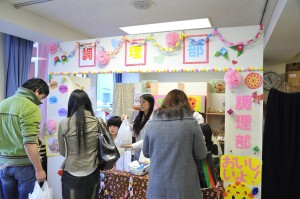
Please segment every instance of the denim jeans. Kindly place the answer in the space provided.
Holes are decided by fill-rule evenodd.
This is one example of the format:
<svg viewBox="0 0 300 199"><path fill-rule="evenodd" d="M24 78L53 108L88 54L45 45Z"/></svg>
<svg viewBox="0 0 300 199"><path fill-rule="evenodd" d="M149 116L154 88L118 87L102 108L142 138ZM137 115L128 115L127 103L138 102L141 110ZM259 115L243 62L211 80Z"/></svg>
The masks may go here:
<svg viewBox="0 0 300 199"><path fill-rule="evenodd" d="M0 199L5 199L3 193L2 186L1 177L0 179Z"/></svg>
<svg viewBox="0 0 300 199"><path fill-rule="evenodd" d="M29 166L9 166L0 171L0 176L2 184L2 188L3 194L5 199L26 199L28 198L28 194L32 192L33 191L36 179L35 175L35 171L34 167L31 165Z"/></svg>

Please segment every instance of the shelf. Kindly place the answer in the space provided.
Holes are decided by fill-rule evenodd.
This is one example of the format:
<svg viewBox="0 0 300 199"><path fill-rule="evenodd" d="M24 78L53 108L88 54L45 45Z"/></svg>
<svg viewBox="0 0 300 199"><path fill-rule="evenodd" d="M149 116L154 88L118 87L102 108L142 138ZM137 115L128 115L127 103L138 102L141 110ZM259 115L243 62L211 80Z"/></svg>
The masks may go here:
<svg viewBox="0 0 300 199"><path fill-rule="evenodd" d="M225 116L225 113L206 113L206 115L212 115Z"/></svg>

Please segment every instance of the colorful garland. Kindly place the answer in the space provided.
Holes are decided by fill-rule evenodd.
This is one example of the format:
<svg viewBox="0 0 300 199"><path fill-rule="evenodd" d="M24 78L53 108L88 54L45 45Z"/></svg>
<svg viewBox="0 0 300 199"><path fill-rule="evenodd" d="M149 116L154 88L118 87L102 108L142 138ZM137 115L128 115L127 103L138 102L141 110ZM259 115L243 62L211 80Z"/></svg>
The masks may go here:
<svg viewBox="0 0 300 199"><path fill-rule="evenodd" d="M109 63L111 57L117 55L125 42L129 42L132 45L143 45L151 41L152 41L154 46L155 46L160 50L166 53L171 53L175 51L175 49L181 47L183 39L188 36L183 32L179 34L176 32L171 32L166 35L166 40L167 48L157 42L155 38L153 33L149 36L144 39L140 40L128 39L127 37L123 36L119 44L115 49L111 51L107 50L102 46L100 44L100 40L98 39L93 43L85 44L81 44L78 42L76 42L74 49L68 53L62 50L58 43L52 42L48 44L48 50L51 55L55 54L58 50L64 54L60 57L58 56L54 57L54 63L55 65L60 62L64 63L69 61L69 59L73 57L80 46L90 47L91 46L97 46L99 50L96 57L97 63L101 65L105 65ZM210 39L211 37L215 36L223 42L227 46L233 49L238 51L238 56L240 56L243 52L244 47L251 44L259 39L263 32L263 25L260 25L260 28L257 34L251 39L247 41L234 43L226 40L221 34L218 30L218 28L214 28L211 33L207 35L206 39L200 39L197 41L191 37L187 39L194 45L204 45L206 41ZM226 48L222 48L222 49L216 52L215 56L222 56L228 59L228 53L223 50Z"/></svg>
<svg viewBox="0 0 300 199"><path fill-rule="evenodd" d="M256 67L240 68L241 67L233 69L234 68L221 68L223 69L215 68L204 68L198 69L193 68L171 69L163 69L157 70L159 69L153 70L105 70L97 71L69 72L49 72L49 77L52 77L52 75L68 75L87 74L103 74L122 73L159 73L178 72L226 72L232 70L239 72L261 71L263 71L263 67Z"/></svg>

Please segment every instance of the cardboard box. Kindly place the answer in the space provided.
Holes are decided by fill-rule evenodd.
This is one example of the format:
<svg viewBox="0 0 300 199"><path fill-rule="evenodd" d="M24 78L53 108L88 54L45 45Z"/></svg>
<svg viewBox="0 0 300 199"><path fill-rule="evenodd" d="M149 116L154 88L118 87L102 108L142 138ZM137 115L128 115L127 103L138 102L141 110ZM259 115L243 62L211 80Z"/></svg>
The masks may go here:
<svg viewBox="0 0 300 199"><path fill-rule="evenodd" d="M297 86L294 85L290 82L285 82L284 85L284 89L285 87L284 91L287 93L291 93L300 92L300 85L295 85Z"/></svg>
<svg viewBox="0 0 300 199"><path fill-rule="evenodd" d="M287 74L287 79L290 84L291 82L291 86L300 86L300 71L288 71Z"/></svg>

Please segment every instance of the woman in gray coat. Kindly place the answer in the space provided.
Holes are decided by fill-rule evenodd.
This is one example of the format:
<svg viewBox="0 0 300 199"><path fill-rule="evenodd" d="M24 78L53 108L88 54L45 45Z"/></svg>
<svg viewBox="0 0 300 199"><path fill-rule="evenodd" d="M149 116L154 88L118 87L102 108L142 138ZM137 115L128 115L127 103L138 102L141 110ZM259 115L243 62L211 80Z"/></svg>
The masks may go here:
<svg viewBox="0 0 300 199"><path fill-rule="evenodd" d="M192 113L188 99L184 92L176 89L169 92L165 98L160 108L154 112L152 120L146 125L144 135L143 152L145 156L151 159L148 185L147 192L147 199L165 199L169 198L184 199L202 199L202 195L196 164L198 162L206 157L207 151L202 132L196 120L193 118Z"/></svg>

